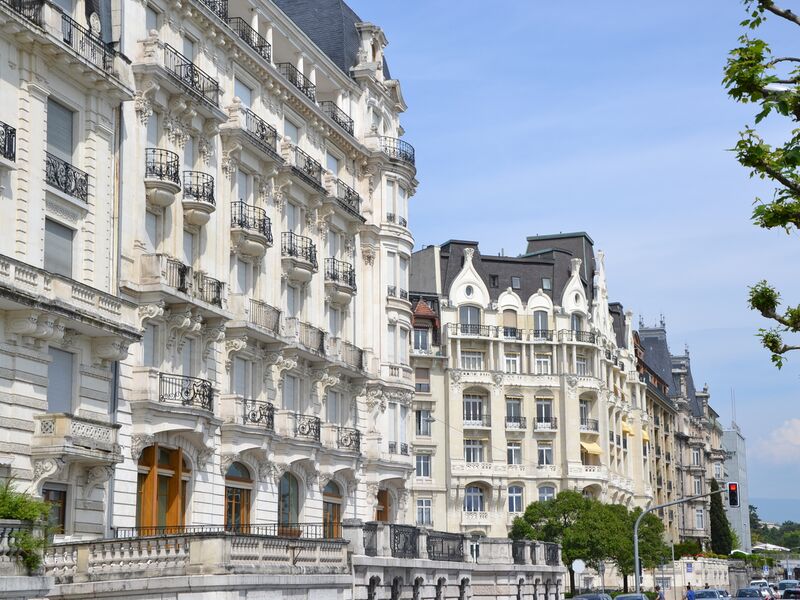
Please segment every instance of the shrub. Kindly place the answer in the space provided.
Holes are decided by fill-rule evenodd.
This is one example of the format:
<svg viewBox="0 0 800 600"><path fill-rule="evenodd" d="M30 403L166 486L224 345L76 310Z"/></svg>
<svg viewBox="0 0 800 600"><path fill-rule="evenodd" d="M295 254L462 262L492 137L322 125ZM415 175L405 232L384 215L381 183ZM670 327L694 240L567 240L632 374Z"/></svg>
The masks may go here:
<svg viewBox="0 0 800 600"><path fill-rule="evenodd" d="M0 488L0 519L12 519L26 521L32 524L43 524L49 512L49 505L45 502L34 498L28 493L15 490L12 486L12 479L7 479ZM42 552L47 543L44 531L35 532L31 529L15 531L9 538L9 545L16 550L21 561L30 572L38 569L42 561Z"/></svg>

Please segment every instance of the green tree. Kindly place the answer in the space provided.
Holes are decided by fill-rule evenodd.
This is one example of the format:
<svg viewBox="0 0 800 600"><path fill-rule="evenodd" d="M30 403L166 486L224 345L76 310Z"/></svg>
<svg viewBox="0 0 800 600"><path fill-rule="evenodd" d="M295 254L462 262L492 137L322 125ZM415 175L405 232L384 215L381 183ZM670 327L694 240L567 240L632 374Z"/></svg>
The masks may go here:
<svg viewBox="0 0 800 600"><path fill-rule="evenodd" d="M722 555L729 555L733 549L733 542L730 524L724 510L721 493L713 493L710 497L710 522L711 548L714 553ZM710 488L711 492L717 492L721 489L715 478L710 481Z"/></svg>
<svg viewBox="0 0 800 600"><path fill-rule="evenodd" d="M753 505L749 505L749 518L751 534L751 539L754 544L761 540L761 536L762 524L757 512L757 507Z"/></svg>
<svg viewBox="0 0 800 600"><path fill-rule="evenodd" d="M628 577L634 574L634 549L633 538L635 522L642 512L642 508L637 508L632 511L621 505L605 505L606 519L609 528L613 533L610 542L609 558L613 561L623 579L623 591L628 592ZM639 555L642 568L655 568L671 554L663 540L663 522L654 513L648 513L642 520L639 527Z"/></svg>
<svg viewBox="0 0 800 600"><path fill-rule="evenodd" d="M800 130L794 127L785 139L775 144L768 143L753 128L769 115L788 120L792 126L800 119L800 58L789 56L774 56L768 43L754 33L768 17L778 17L788 24L800 26L800 16L775 4L772 0L742 0L748 16L741 23L746 31L739 39L739 46L731 51L724 72L723 83L730 97L740 103L757 105L754 124L744 128L734 149L738 161L749 170L750 176L770 181L776 186L770 200L756 198L752 219L757 226L770 229L779 228L789 233L800 228ZM749 288L749 306L771 322L769 327L761 328L758 334L764 347L770 352L772 362L780 369L788 352L800 349L800 345L783 339L800 331L800 305L783 307L780 292L764 279Z"/></svg>

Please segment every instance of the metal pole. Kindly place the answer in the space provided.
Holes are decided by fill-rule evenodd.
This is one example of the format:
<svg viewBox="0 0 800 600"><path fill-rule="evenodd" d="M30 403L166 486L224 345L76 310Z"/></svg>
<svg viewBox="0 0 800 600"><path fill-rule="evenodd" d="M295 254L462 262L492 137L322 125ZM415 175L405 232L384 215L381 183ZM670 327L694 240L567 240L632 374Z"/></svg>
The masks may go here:
<svg viewBox="0 0 800 600"><path fill-rule="evenodd" d="M695 500L701 498L707 497L716 493L722 493L727 491L727 485L725 485L715 492L710 492L681 499L658 505L645 509L639 516L635 522L634 529L634 565L635 587L635 591L638 595L641 589L640 585L639 568L640 564L639 557L638 529L641 521L645 515L655 510Z"/></svg>
<svg viewBox="0 0 800 600"><path fill-rule="evenodd" d="M677 585L675 569L675 560L674 545L674 541L671 541L672 570L672 582L673 600L677 600L676 593L676 585Z"/></svg>

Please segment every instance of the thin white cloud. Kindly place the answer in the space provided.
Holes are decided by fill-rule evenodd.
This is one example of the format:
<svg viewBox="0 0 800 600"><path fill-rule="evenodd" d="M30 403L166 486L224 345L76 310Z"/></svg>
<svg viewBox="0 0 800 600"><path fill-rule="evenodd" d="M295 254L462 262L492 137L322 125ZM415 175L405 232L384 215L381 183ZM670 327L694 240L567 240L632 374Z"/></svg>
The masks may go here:
<svg viewBox="0 0 800 600"><path fill-rule="evenodd" d="M785 422L766 437L758 440L755 447L755 453L758 458L776 464L790 464L797 465L797 458L800 453L800 418L794 418Z"/></svg>

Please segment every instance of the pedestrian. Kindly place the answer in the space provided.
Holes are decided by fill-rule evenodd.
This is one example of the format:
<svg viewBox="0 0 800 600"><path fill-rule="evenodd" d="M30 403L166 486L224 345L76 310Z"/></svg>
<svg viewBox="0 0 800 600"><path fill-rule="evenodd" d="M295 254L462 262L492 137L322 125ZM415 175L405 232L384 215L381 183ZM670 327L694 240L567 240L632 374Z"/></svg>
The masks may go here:
<svg viewBox="0 0 800 600"><path fill-rule="evenodd" d="M710 587L708 583L705 583L704 589L709 589Z"/></svg>
<svg viewBox="0 0 800 600"><path fill-rule="evenodd" d="M659 585L655 586L655 590L657 595L656 600L665 600L665 596L663 591Z"/></svg>
<svg viewBox="0 0 800 600"><path fill-rule="evenodd" d="M686 588L687 588L685 593L683 597L684 599L685 600L695 600L695 593L693 589L692 591L691 584L687 584Z"/></svg>

